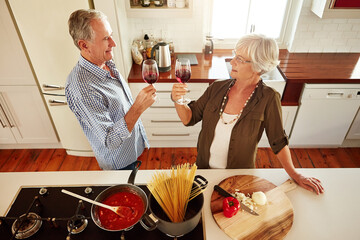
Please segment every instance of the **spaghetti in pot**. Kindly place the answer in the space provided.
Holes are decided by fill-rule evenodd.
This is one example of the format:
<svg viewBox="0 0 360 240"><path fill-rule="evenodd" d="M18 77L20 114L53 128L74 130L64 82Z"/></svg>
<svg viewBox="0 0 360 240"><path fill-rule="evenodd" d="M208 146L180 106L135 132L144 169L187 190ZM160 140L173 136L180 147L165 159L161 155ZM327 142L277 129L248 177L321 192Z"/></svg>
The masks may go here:
<svg viewBox="0 0 360 240"><path fill-rule="evenodd" d="M197 168L196 164L191 165L188 163L185 164L179 165L170 169L170 173L162 171L155 173L150 181L147 186L149 190L163 210L172 222L182 222L184 219L188 203L190 201L204 191L197 186L193 187L195 175Z"/></svg>

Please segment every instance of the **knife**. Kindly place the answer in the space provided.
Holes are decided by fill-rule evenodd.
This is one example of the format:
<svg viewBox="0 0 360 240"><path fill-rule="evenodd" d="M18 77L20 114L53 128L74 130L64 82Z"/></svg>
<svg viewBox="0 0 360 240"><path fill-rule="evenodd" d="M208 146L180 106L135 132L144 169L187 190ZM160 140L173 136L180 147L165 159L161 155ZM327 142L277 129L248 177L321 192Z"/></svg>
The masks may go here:
<svg viewBox="0 0 360 240"><path fill-rule="evenodd" d="M216 185L214 186L214 190L215 190L221 195L225 197L233 197L235 196L231 194L222 188L218 185ZM257 214L254 210L252 210L240 201L239 201L241 208L246 211L254 215L259 216L258 212Z"/></svg>

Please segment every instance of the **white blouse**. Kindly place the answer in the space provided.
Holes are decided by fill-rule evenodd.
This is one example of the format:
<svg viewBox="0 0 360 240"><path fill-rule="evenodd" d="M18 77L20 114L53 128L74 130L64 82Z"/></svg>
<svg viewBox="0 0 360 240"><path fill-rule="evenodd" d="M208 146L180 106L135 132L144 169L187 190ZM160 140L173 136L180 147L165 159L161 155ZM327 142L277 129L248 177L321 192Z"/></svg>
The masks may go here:
<svg viewBox="0 0 360 240"><path fill-rule="evenodd" d="M212 144L210 148L210 155L209 164L210 168L214 168L225 169L227 165L228 152L231 134L233 128L237 121L232 122L234 123L228 124L224 124L222 120L220 118L216 126L213 140ZM238 114L233 115L223 112L222 116L225 122L229 122L238 116L236 115Z"/></svg>

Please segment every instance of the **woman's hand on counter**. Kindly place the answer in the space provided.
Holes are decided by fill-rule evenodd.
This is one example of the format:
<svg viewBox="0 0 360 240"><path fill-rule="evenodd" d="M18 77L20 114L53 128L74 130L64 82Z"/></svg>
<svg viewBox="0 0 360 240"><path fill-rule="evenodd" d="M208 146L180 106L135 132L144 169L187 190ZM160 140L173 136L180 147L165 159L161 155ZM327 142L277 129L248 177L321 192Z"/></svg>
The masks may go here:
<svg viewBox="0 0 360 240"><path fill-rule="evenodd" d="M319 194L324 193L324 189L322 185L320 180L316 178L312 177L307 177L300 174L296 174L298 175L295 177L293 177L294 181L300 186L307 190L311 191L317 194Z"/></svg>

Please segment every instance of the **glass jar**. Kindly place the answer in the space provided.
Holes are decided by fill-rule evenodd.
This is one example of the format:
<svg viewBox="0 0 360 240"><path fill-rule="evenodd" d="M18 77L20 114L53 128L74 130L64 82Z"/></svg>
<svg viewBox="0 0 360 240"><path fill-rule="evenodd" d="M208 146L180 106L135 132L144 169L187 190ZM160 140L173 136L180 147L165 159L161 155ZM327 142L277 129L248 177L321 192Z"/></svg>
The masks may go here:
<svg viewBox="0 0 360 240"><path fill-rule="evenodd" d="M144 7L149 7L150 5L150 0L141 0L141 6Z"/></svg>
<svg viewBox="0 0 360 240"><path fill-rule="evenodd" d="M156 7L160 7L163 6L163 0L154 0L154 4Z"/></svg>
<svg viewBox="0 0 360 240"><path fill-rule="evenodd" d="M167 0L167 4L168 8L175 8L176 4L176 0Z"/></svg>

